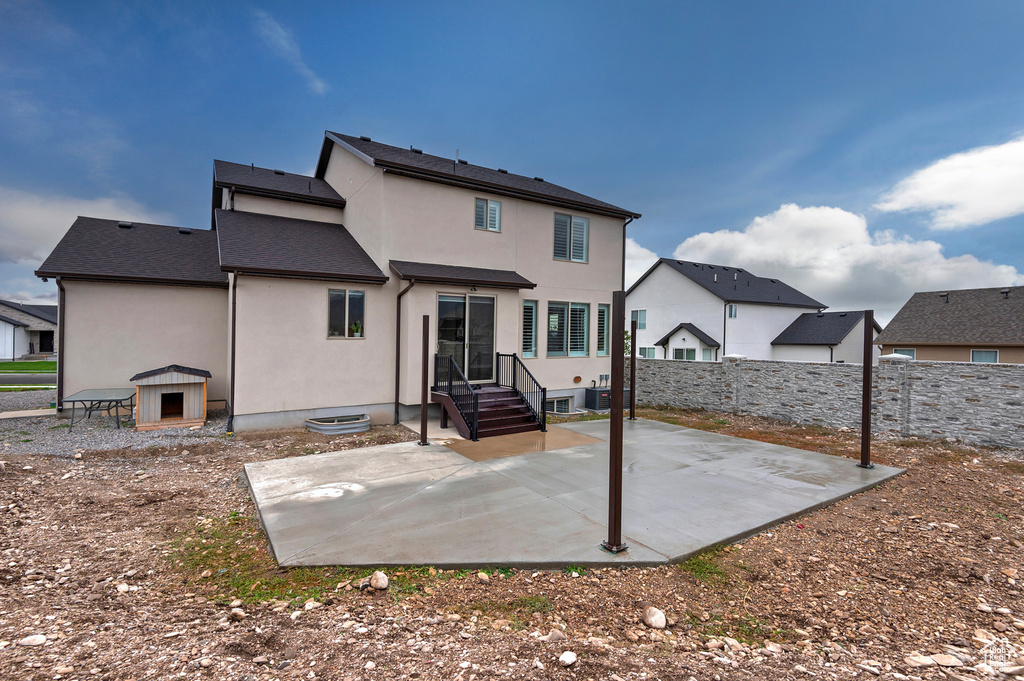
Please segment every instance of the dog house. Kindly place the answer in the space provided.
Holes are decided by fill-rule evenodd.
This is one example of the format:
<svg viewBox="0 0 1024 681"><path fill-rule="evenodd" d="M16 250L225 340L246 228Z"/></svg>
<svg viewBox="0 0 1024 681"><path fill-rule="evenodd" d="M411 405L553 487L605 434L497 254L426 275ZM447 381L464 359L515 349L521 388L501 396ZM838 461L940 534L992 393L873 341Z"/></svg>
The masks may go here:
<svg viewBox="0 0 1024 681"><path fill-rule="evenodd" d="M170 365L165 367L135 374L130 380L136 384L136 431L204 425L206 420L206 384L211 375L209 371L176 365Z"/></svg>

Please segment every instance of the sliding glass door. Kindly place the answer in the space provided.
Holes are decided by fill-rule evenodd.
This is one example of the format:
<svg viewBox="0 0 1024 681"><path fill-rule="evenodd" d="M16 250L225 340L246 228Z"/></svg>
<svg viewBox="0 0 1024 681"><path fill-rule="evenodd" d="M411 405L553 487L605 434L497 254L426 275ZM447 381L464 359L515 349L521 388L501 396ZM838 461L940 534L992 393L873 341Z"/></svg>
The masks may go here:
<svg viewBox="0 0 1024 681"><path fill-rule="evenodd" d="M438 295L437 353L443 356L452 356L469 381L476 382L494 381L494 366L495 298L487 296Z"/></svg>

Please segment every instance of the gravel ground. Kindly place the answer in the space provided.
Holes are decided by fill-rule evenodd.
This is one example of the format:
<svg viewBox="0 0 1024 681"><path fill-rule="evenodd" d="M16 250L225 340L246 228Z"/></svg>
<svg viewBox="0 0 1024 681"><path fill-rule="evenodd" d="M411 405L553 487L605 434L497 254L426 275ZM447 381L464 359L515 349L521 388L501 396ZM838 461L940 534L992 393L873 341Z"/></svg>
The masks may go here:
<svg viewBox="0 0 1024 681"><path fill-rule="evenodd" d="M56 401L56 390L31 390L29 391L0 392L0 412L28 410L44 408L48 408L51 402Z"/></svg>

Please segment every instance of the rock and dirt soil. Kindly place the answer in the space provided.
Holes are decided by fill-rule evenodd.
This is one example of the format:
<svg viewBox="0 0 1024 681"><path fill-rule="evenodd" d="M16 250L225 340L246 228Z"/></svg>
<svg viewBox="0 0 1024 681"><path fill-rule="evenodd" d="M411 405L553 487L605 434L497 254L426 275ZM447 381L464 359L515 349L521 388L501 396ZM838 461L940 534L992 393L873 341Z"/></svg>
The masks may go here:
<svg viewBox="0 0 1024 681"><path fill-rule="evenodd" d="M280 431L137 449L89 450L65 454L0 452L0 678L5 679L578 679L950 679L1015 678L1024 674L1024 515L1023 452L915 439L877 440L874 460L908 470L895 480L742 541L694 557L681 565L639 569L441 571L425 566L386 570L387 589L369 587L371 572L337 568L281 570L274 564L239 473L242 463L415 439L399 426L334 439L298 431ZM859 456L859 434L723 414L651 408L640 416L854 458Z"/></svg>

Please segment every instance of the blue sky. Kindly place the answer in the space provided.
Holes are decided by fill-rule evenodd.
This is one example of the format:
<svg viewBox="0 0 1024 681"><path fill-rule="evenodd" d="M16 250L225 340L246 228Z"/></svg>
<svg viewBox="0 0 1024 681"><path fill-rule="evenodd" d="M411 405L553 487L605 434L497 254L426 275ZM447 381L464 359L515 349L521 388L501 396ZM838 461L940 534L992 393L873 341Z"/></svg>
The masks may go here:
<svg viewBox="0 0 1024 681"><path fill-rule="evenodd" d="M1024 2L884 2L448 3L44 2L0 0L0 296L25 300L52 299L56 289L31 277L34 270L78 214L207 227L213 158L311 173L325 128L431 152L546 179L644 214L630 226L629 267L635 276L657 255L734 265L786 281L835 309L872 307L884 321L916 290L1024 284L1024 242L1024 52L1019 49Z"/></svg>

